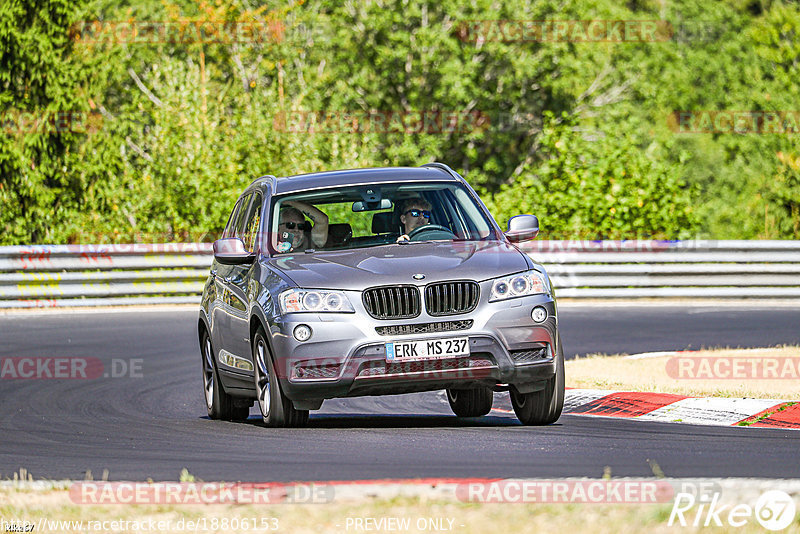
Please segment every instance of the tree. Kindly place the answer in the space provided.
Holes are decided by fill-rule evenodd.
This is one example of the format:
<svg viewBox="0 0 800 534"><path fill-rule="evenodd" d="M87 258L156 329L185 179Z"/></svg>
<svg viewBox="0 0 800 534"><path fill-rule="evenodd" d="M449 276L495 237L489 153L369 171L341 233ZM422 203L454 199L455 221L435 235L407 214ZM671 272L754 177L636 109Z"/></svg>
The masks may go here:
<svg viewBox="0 0 800 534"><path fill-rule="evenodd" d="M77 2L70 0L5 0L0 7L0 113L4 121L0 136L0 243L31 243L52 241L58 237L54 232L65 220L80 198L82 187L64 167L64 158L84 129L88 106L74 89L80 85L80 72L70 59L71 43L69 34L71 21L76 12Z"/></svg>

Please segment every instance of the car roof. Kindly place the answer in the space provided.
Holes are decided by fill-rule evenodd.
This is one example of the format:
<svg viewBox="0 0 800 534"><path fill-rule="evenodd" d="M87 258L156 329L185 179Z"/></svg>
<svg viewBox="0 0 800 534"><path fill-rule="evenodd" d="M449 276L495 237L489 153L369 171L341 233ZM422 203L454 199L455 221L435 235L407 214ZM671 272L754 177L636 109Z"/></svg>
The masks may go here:
<svg viewBox="0 0 800 534"><path fill-rule="evenodd" d="M446 181L458 182L458 178L444 164L419 167L397 167L354 169L318 172L277 178L270 176L261 177L255 181L253 185L260 185L271 181L274 185L274 194L280 194L329 187L335 187L352 185L407 182Z"/></svg>

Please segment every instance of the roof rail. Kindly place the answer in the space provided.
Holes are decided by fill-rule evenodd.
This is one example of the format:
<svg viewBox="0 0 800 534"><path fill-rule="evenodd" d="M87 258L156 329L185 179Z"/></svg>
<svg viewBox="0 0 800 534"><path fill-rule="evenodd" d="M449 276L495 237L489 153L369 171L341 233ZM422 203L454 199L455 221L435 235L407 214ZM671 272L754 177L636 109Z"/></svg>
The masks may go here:
<svg viewBox="0 0 800 534"><path fill-rule="evenodd" d="M420 167L427 168L437 168L446 172L455 178L459 178L459 175L452 169L447 165L443 163L437 162L433 162L431 163L424 164Z"/></svg>
<svg viewBox="0 0 800 534"><path fill-rule="evenodd" d="M261 176L256 178L252 181L250 185L251 185L262 179L266 178L270 178L274 180L278 179L273 175L263 175Z"/></svg>

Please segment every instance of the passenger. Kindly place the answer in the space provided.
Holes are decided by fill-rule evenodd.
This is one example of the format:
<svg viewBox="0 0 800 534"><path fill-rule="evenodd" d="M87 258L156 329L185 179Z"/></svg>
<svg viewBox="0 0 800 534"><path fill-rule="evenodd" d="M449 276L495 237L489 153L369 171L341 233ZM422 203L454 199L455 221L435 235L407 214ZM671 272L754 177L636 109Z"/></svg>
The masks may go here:
<svg viewBox="0 0 800 534"><path fill-rule="evenodd" d="M278 252L285 252L304 251L308 249L322 248L328 240L328 216L322 211L310 204L299 201L283 201L281 209L278 230ZM304 215L313 221L313 227L305 219Z"/></svg>

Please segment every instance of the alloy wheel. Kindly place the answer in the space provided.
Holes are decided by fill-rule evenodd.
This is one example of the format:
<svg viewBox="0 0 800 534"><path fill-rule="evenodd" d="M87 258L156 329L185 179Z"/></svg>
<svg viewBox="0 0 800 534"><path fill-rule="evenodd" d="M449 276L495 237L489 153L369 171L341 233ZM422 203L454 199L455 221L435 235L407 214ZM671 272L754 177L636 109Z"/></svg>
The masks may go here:
<svg viewBox="0 0 800 534"><path fill-rule="evenodd" d="M257 379L256 383L257 387L258 400L262 416L267 417L270 412L271 393L270 389L269 370L266 360L267 356L263 340L259 340L257 346Z"/></svg>
<svg viewBox="0 0 800 534"><path fill-rule="evenodd" d="M206 335L204 339L204 388L205 398L208 409L211 409L214 401L214 371L213 354L211 346L210 338Z"/></svg>

